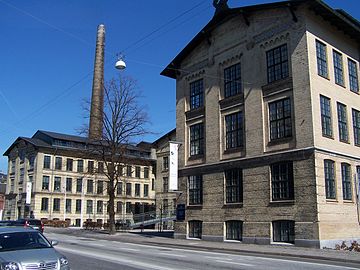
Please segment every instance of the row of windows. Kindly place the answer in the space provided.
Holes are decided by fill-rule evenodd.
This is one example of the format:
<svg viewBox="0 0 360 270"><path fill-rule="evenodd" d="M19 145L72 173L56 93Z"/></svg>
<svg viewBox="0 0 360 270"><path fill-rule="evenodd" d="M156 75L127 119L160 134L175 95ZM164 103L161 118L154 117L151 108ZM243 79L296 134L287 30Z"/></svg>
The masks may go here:
<svg viewBox="0 0 360 270"><path fill-rule="evenodd" d="M101 173L105 172L104 171L104 163L102 162L97 162L97 168L95 171L94 162L95 161L88 161L88 163L87 172L92 173L96 172ZM136 165L133 169L133 167L129 165L127 166L126 167L126 173L125 171L126 176L132 177L134 172L135 172L135 177L140 178L141 176L141 167ZM55 170L63 170L63 161L62 157L55 157ZM46 169L50 169L51 167L51 156L45 154L44 159L43 168ZM66 171L73 171L73 168L74 160L70 158L66 158L66 165L65 167ZM77 160L77 172L84 172L84 160ZM149 168L144 166L143 171L143 177L145 178L149 178ZM119 174L123 176L124 170L124 169L122 165L118 165L117 169Z"/></svg>
<svg viewBox="0 0 360 270"><path fill-rule="evenodd" d="M273 238L273 242L277 242L294 243L295 241L295 222L290 220L278 220L272 222L272 226L273 232L272 236ZM231 240L242 241L243 235L243 221L237 220L231 220L225 222L225 240ZM188 238L195 238L202 239L202 225L203 227L202 221L198 220L192 220L188 222Z"/></svg>
<svg viewBox="0 0 360 270"><path fill-rule="evenodd" d="M54 176L53 185L53 192L73 192L73 178L66 177L64 185L61 184L61 177ZM92 194L95 192L94 188L95 184L94 180L89 179L85 182L87 183L86 188L86 194ZM100 194L102 195L105 189L104 185L110 182L98 180L96 186L96 194ZM82 193L84 186L84 180L81 178L75 179L76 193ZM50 190L50 176L44 175L42 182L42 190ZM118 182L116 185L116 195L123 195L123 182ZM132 189L133 183L126 183L125 195L132 196ZM141 196L140 192L141 184L135 182L134 186L135 196L137 197ZM143 184L143 196L148 198L149 194L149 184ZM154 190L154 179L152 179L152 190Z"/></svg>
<svg viewBox="0 0 360 270"><path fill-rule="evenodd" d="M292 137L292 116L291 101L289 97L284 99L269 103L269 132L270 140L273 141L284 138ZM244 146L244 117L242 111L231 114L225 116L225 146L226 150L240 148ZM204 123L198 123L190 126L190 156L195 156L204 154L205 148L205 140Z"/></svg>
<svg viewBox="0 0 360 270"><path fill-rule="evenodd" d="M332 160L324 160L324 169L325 181L326 199L337 199L336 185L335 166L335 162ZM346 163L341 163L341 177L342 189L343 195L342 193L343 200L352 200L352 180L351 165ZM356 169L358 179L360 176L360 166L357 166Z"/></svg>
<svg viewBox="0 0 360 270"><path fill-rule="evenodd" d="M321 95L320 98L321 116L322 132L323 136L329 137L333 138L332 116L331 99L325 96ZM339 138L340 141L348 143L350 140L349 136L349 132L347 112L347 106L337 101L337 114ZM360 111L356 110L357 109L352 109L352 123L354 138L354 144L360 147Z"/></svg>
<svg viewBox="0 0 360 270"><path fill-rule="evenodd" d="M289 76L288 50L286 44L280 46L270 50L266 52L267 72L268 83L283 79ZM237 95L242 93L243 91L241 79L241 67L240 62L236 64L224 69L224 83L224 94L225 98ZM190 83L190 111L204 106L204 83L202 79L195 81Z"/></svg>
<svg viewBox="0 0 360 270"><path fill-rule="evenodd" d="M94 214L93 208L95 202L96 206L96 214L100 214L104 213L104 208L108 203L100 200L95 201L91 200L86 200L86 214ZM126 202L125 205L126 206L125 211L127 213L131 213L138 214L142 212L146 212L149 211L149 204L142 204L137 201L134 205L130 202ZM65 199L65 212L70 214L74 213L73 208L73 202L75 200L70 199ZM41 212L49 212L49 198L44 197L41 201ZM55 212L60 212L61 198L53 198L52 211ZM82 209L82 199L76 199L75 202L75 213L81 213ZM124 203L118 200L116 203L116 210L115 208L116 213L122 213ZM108 211L108 209L105 210Z"/></svg>
<svg viewBox="0 0 360 270"><path fill-rule="evenodd" d="M327 45L317 40L316 41L317 67L318 71L318 75L319 75L328 79L329 78L328 67L328 62L327 49ZM344 87L345 87L345 83L343 63L343 57L341 53L333 49L333 59L334 73L335 83ZM357 63L348 57L348 78L349 82L350 90L357 93L359 92L358 78Z"/></svg>
<svg viewBox="0 0 360 270"><path fill-rule="evenodd" d="M294 181L293 162L283 162L270 165L271 183L271 201L277 201L294 200ZM224 188L225 203L228 204L239 203L243 203L243 173L241 169L231 169L224 172L225 181ZM188 205L201 205L203 201L203 182L202 175L188 176ZM326 198L331 199L336 199L335 171L335 162L330 160L324 160L325 176ZM351 166L346 163L342 163L341 166L343 200L352 200L352 188ZM360 177L360 165L357 168L358 177Z"/></svg>

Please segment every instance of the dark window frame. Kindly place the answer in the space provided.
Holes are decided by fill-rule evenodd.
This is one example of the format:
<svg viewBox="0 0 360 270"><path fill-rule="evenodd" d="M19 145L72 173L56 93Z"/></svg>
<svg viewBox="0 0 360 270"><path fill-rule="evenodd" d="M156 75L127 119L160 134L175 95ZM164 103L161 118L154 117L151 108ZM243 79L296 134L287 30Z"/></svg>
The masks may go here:
<svg viewBox="0 0 360 270"><path fill-rule="evenodd" d="M51 156L47 155L44 156L43 168L46 169L50 169L51 165Z"/></svg>
<svg viewBox="0 0 360 270"><path fill-rule="evenodd" d="M55 170L62 170L62 157L55 157Z"/></svg>
<svg viewBox="0 0 360 270"><path fill-rule="evenodd" d="M325 96L321 95L320 96L321 118L322 131L322 135L326 137L332 137L333 135L332 126L332 122L331 103L331 99Z"/></svg>
<svg viewBox="0 0 360 270"><path fill-rule="evenodd" d="M49 190L50 178L49 176L44 175L42 179L42 190Z"/></svg>
<svg viewBox="0 0 360 270"><path fill-rule="evenodd" d="M270 83L289 77L289 60L288 53L287 44L283 44L270 50L266 52L267 72L268 83Z"/></svg>
<svg viewBox="0 0 360 270"><path fill-rule="evenodd" d="M226 204L237 203L242 203L243 201L243 173L241 169L231 169L224 172L225 176L225 200Z"/></svg>
<svg viewBox="0 0 360 270"><path fill-rule="evenodd" d="M327 45L318 40L316 40L316 47L317 63L317 67L318 75L324 77L324 78L328 78L328 73L327 54Z"/></svg>
<svg viewBox="0 0 360 270"><path fill-rule="evenodd" d="M243 221L237 220L229 220L225 222L226 228L226 232L225 239L227 240L242 241L243 231Z"/></svg>
<svg viewBox="0 0 360 270"><path fill-rule="evenodd" d="M202 181L203 183L202 175L194 175L188 177L188 204L191 205L201 205L203 202L203 188Z"/></svg>
<svg viewBox="0 0 360 270"><path fill-rule="evenodd" d="M339 140L342 142L348 143L349 139L348 125L347 116L347 106L339 102L338 101L337 106L338 122Z"/></svg>
<svg viewBox="0 0 360 270"><path fill-rule="evenodd" d="M54 198L53 201L53 212L60 212L60 206L61 202L60 198Z"/></svg>
<svg viewBox="0 0 360 270"><path fill-rule="evenodd" d="M347 163L341 163L341 172L342 182L343 196L343 200L347 200L351 201L352 199L352 184L351 169L351 165Z"/></svg>
<svg viewBox="0 0 360 270"><path fill-rule="evenodd" d="M243 147L244 135L244 124L243 113L244 112L241 111L234 113L225 116L226 135L226 146L225 144L226 150L230 149L239 148Z"/></svg>
<svg viewBox="0 0 360 270"><path fill-rule="evenodd" d="M190 83L190 110L192 110L203 107L204 105L204 84L203 79L200 79Z"/></svg>
<svg viewBox="0 0 360 270"><path fill-rule="evenodd" d="M205 141L204 134L204 124L202 123L196 123L198 124L191 125L190 128L190 156L194 156L203 155L204 153L204 139Z"/></svg>
<svg viewBox="0 0 360 270"><path fill-rule="evenodd" d="M356 146L360 146L360 111L356 110L357 109L352 109L352 113L353 127L354 139L354 143Z"/></svg>
<svg viewBox="0 0 360 270"><path fill-rule="evenodd" d="M359 87L358 76L357 63L353 60L349 58L348 59L348 64L349 80L350 90L355 93L359 93Z"/></svg>
<svg viewBox="0 0 360 270"><path fill-rule="evenodd" d="M271 102L270 101L268 105L269 111L269 125L270 141L274 141L285 138L291 138L293 135L292 127L293 129L292 116L292 106L290 97L282 99Z"/></svg>
<svg viewBox="0 0 360 270"><path fill-rule="evenodd" d="M326 199L336 199L336 189L335 170L335 162L332 160L324 160L324 169L325 187Z"/></svg>
<svg viewBox="0 0 360 270"><path fill-rule="evenodd" d="M273 226L273 242L279 242L295 244L295 221L289 220L278 220L272 222Z"/></svg>
<svg viewBox="0 0 360 270"><path fill-rule="evenodd" d="M270 168L271 170L271 183L272 197L272 201L279 201L294 200L294 179L293 162L281 162L279 163L271 164Z"/></svg>
<svg viewBox="0 0 360 270"><path fill-rule="evenodd" d="M49 210L49 198L43 197L41 201L41 211L44 212L48 212Z"/></svg>
<svg viewBox="0 0 360 270"><path fill-rule="evenodd" d="M188 237L190 238L194 238L201 239L202 237L202 221L198 220L192 220L188 221L189 230Z"/></svg>
<svg viewBox="0 0 360 270"><path fill-rule="evenodd" d="M241 71L241 65L242 64L238 63L224 69L224 97L227 98L242 93Z"/></svg>
<svg viewBox="0 0 360 270"><path fill-rule="evenodd" d="M341 86L345 86L344 77L343 58L341 53L335 50L333 50L333 59L334 73L335 83Z"/></svg>

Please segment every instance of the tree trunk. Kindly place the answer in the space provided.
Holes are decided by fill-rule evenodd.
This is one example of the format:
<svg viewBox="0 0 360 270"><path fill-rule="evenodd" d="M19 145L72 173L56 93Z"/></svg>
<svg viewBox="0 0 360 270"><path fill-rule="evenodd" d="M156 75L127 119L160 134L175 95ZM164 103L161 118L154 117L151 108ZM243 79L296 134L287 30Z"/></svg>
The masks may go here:
<svg viewBox="0 0 360 270"><path fill-rule="evenodd" d="M108 192L109 198L108 204L109 208L108 207L109 215L109 234L114 234L116 233L115 218L115 194L114 183L114 179L111 179L109 182Z"/></svg>

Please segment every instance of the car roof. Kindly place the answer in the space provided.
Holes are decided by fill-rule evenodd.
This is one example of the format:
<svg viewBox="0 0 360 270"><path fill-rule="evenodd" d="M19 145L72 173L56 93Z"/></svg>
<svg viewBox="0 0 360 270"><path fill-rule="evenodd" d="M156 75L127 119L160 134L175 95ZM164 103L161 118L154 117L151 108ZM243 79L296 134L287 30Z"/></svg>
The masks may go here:
<svg viewBox="0 0 360 270"><path fill-rule="evenodd" d="M5 233L22 232L38 232L38 231L30 227L25 228L23 227L9 227L3 226L5 227L0 227L0 234Z"/></svg>

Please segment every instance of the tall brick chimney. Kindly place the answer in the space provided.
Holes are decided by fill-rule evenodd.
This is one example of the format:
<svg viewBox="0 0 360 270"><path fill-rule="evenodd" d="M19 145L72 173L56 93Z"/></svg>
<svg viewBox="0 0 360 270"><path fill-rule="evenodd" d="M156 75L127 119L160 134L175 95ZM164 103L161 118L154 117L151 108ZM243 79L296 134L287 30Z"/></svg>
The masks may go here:
<svg viewBox="0 0 360 270"><path fill-rule="evenodd" d="M104 96L104 91L103 87L104 83L104 59L105 37L105 27L102 23L98 26L97 33L96 47L94 69L93 82L91 104L90 118L89 129L89 139L95 140L99 140L102 138L103 124L103 118Z"/></svg>

